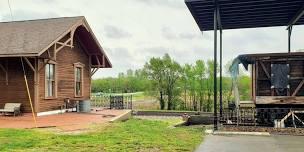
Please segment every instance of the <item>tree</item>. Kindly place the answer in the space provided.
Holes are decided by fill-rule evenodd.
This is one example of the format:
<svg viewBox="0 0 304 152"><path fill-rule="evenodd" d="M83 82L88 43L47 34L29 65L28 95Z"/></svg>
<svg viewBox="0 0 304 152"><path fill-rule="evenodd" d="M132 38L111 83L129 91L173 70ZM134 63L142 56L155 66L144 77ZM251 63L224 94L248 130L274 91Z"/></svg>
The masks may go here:
<svg viewBox="0 0 304 152"><path fill-rule="evenodd" d="M188 70L186 66L186 65L182 67L181 70L182 71L181 75L181 79L180 79L183 90L184 99L183 100L183 106L182 104L183 109L187 109L187 91L189 87L188 86L188 77L187 70Z"/></svg>
<svg viewBox="0 0 304 152"><path fill-rule="evenodd" d="M179 64L175 61L167 54L166 54L161 58L151 58L149 62L145 64L145 69L150 79L154 81L158 89L160 96L160 105L161 109L165 109L165 102L163 96L165 93L167 96L167 110L171 110L175 108L175 104L174 99L176 95L177 97L178 91L174 90L175 88L176 83L181 74L181 68Z"/></svg>
<svg viewBox="0 0 304 152"><path fill-rule="evenodd" d="M130 69L124 72L120 72L116 77L103 78L92 81L92 92L108 92L112 93L131 92L143 91L151 95L157 96L159 101L160 109L166 109L170 110L173 109L203 111L211 112L213 108L213 82L214 78L213 71L214 67L213 60L209 60L205 62L202 60L197 60L194 65L190 64L181 65L175 61L167 54L162 57L154 57L149 60L142 69ZM251 80L245 71L240 71L239 75L237 79L238 81L239 95L241 100L249 100L251 96L249 88L250 88L250 80ZM225 106L227 102L233 100L232 82L230 76L223 76L223 105ZM232 63L228 62L225 66L226 71ZM219 77L217 78L219 82Z"/></svg>
<svg viewBox="0 0 304 152"><path fill-rule="evenodd" d="M199 110L202 111L203 102L203 98L204 84L204 80L206 76L206 69L204 61L200 60L197 60L194 68L195 78L197 79L199 86L197 90L198 91L199 99Z"/></svg>
<svg viewBox="0 0 304 152"><path fill-rule="evenodd" d="M207 63L207 67L206 71L208 79L207 77L207 81L206 83L207 91L207 102L205 107L205 111L211 111L212 107L212 98L211 100L213 89L214 84L213 86L214 74L213 76L214 69L213 71L214 67L213 60L208 60Z"/></svg>
<svg viewBox="0 0 304 152"><path fill-rule="evenodd" d="M166 88L166 92L168 97L168 104L167 109L170 110L175 109L175 104L173 100L174 100L174 98L177 94L174 93L175 86L178 79L181 75L181 68L179 64L175 61L171 59L171 57L167 54L165 54L162 59L164 68L164 73L165 79L164 83Z"/></svg>
<svg viewBox="0 0 304 152"><path fill-rule="evenodd" d="M194 70L193 66L189 64L185 64L183 68L184 75L187 85L187 89L189 89L190 101L191 102L192 102L192 107L191 105L189 106L194 108L193 109L193 110L197 110L196 95L196 91L195 93L196 89L194 88L196 88L196 84L195 79Z"/></svg>
<svg viewBox="0 0 304 152"><path fill-rule="evenodd" d="M153 84L155 85L158 90L160 97L159 102L160 100L160 107L162 111L165 108L165 104L163 96L164 94L164 74L165 70L163 64L163 60L160 58L154 58L154 57L150 59L148 63L145 64L144 68L147 75L150 80L154 82Z"/></svg>

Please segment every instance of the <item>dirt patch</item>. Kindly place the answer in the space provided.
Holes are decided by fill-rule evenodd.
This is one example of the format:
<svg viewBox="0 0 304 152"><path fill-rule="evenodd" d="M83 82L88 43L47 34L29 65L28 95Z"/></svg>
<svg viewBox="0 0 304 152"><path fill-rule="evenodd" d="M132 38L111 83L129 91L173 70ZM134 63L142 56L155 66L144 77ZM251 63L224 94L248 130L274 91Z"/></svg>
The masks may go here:
<svg viewBox="0 0 304 152"><path fill-rule="evenodd" d="M154 109L158 109L160 108L159 105L158 101L155 99L142 99L140 100L136 100L132 102L133 106L133 109L149 109L153 110Z"/></svg>

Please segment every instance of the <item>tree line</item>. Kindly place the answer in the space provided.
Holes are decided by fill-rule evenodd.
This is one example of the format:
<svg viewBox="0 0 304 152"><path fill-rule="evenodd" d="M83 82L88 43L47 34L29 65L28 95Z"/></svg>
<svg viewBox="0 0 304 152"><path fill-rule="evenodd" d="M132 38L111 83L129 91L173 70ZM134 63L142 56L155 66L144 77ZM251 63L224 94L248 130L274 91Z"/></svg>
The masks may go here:
<svg viewBox="0 0 304 152"><path fill-rule="evenodd" d="M112 78L114 77L93 80L92 85L92 92L107 92L118 93L125 92L123 93L132 92L143 91L157 97L159 101L159 106L161 110L167 109L168 110L184 110L205 111L207 112L212 111L213 103L213 60L204 61L202 60L198 60L193 64L186 64L182 65L175 61L167 53L162 57L153 57L146 63L142 69L138 69L134 71L130 69L123 73L119 73L117 78ZM239 91L241 100L246 100L250 99L250 78L246 75L240 75L239 80ZM231 78L226 75L223 79L223 98L224 104L233 100ZM228 69L229 65L225 65L225 69Z"/></svg>

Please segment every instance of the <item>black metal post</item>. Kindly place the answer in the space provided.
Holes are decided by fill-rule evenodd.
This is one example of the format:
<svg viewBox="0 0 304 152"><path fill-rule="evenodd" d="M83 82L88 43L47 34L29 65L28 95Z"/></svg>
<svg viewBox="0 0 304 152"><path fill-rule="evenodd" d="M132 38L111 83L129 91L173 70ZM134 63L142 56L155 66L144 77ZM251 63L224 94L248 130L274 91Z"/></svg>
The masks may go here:
<svg viewBox="0 0 304 152"><path fill-rule="evenodd" d="M292 27L291 25L288 29L288 53L292 52L291 51L291 37Z"/></svg>
<svg viewBox="0 0 304 152"><path fill-rule="evenodd" d="M217 122L217 16L218 18L217 13L218 5L217 0L215 0L214 17L214 67L213 72L214 76L213 80L214 78L214 91L213 89L214 93L214 130L217 130L218 129Z"/></svg>
<svg viewBox="0 0 304 152"><path fill-rule="evenodd" d="M222 105L222 29L220 29L220 117L222 117L222 111L223 113L222 108L223 108Z"/></svg>

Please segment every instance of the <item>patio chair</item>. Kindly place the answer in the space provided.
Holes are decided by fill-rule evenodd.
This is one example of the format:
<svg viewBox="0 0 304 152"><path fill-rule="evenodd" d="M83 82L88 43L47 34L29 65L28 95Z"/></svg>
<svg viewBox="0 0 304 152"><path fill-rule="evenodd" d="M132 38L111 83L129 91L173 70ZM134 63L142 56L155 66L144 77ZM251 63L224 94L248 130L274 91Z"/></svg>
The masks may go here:
<svg viewBox="0 0 304 152"><path fill-rule="evenodd" d="M8 113L12 113L14 116L15 117L16 115L20 115L21 113L21 109L20 111L21 105L21 103L6 103L4 107L4 109L0 109L0 113L4 114Z"/></svg>

